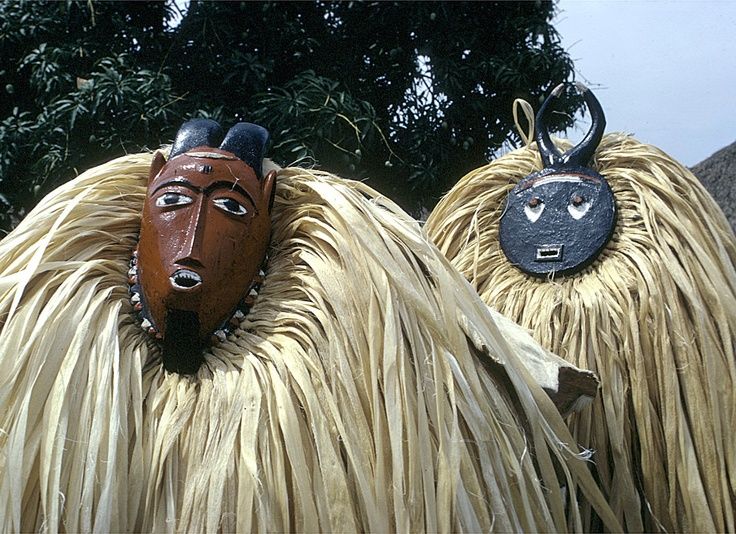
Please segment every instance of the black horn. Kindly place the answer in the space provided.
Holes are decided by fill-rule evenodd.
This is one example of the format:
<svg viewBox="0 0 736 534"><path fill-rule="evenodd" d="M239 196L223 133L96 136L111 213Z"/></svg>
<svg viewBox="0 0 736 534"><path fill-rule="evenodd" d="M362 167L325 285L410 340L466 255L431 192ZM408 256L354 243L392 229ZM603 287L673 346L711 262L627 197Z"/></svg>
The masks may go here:
<svg viewBox="0 0 736 534"><path fill-rule="evenodd" d="M269 134L267 130L261 126L250 123L239 123L230 128L220 147L222 149L231 152L252 168L259 180L263 178L262 173L262 161L269 138Z"/></svg>
<svg viewBox="0 0 736 534"><path fill-rule="evenodd" d="M179 130L170 152L169 159L170 159L198 146L204 146L213 147L217 146L222 138L222 129L216 121L209 119L193 119L184 123Z"/></svg>
<svg viewBox="0 0 736 534"><path fill-rule="evenodd" d="M552 141L545 123L544 118L547 108L552 100L558 98L564 88L565 84L557 85L542 105L536 117L536 139L544 167L561 165L566 166L584 166L589 162L602 138L606 124L605 116L601 105L590 89L576 81L575 86L582 95L589 109L591 116L591 127L580 143L562 155Z"/></svg>
<svg viewBox="0 0 736 534"><path fill-rule="evenodd" d="M605 116L601 105L591 90L581 83L575 83L576 87L583 97L588 107L591 117L591 126L588 132L578 145L569 150L564 156L564 162L575 165L586 166L593 156L603 136L606 124Z"/></svg>

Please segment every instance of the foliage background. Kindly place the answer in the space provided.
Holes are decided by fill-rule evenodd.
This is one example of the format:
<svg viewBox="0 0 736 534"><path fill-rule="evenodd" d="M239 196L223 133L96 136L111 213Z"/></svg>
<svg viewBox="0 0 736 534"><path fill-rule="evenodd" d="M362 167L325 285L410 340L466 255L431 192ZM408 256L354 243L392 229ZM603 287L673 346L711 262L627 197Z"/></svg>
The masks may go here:
<svg viewBox="0 0 736 534"><path fill-rule="evenodd" d="M553 2L298 2L191 2L182 18L173 2L94 2L90 0L57 2L0 2L0 229L10 229L47 192L89 167L128 152L156 148L171 141L182 121L195 117L213 117L226 127L239 120L261 123L272 132L270 156L282 165L316 166L347 177L365 180L414 214L431 207L460 176L490 159L505 143L516 141L512 113L512 101L520 96L536 105L556 83L574 78L572 63L551 23L555 8ZM550 130L558 131L570 126L580 102L573 96L564 98L550 117Z"/></svg>

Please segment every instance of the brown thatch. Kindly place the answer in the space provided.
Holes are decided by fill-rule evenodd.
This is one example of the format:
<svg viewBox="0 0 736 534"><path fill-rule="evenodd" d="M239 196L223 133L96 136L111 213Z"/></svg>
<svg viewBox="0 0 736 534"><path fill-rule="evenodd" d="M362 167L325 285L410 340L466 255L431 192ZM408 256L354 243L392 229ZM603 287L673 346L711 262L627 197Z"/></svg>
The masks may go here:
<svg viewBox="0 0 736 534"><path fill-rule="evenodd" d="M520 362L527 355L544 353L513 326L495 321L467 283L428 242L415 222L368 187L323 173L289 169L281 171L274 210L273 244L264 284L255 306L234 333L206 354L206 363L193 378L163 372L157 345L140 330L127 297L127 263L135 245L150 154L128 156L89 171L47 197L25 221L0 244L0 416L0 517L3 530L96 531L450 531L554 531L583 528L577 512L581 492L594 502L613 528L617 526L553 404Z"/></svg>
<svg viewBox="0 0 736 534"><path fill-rule="evenodd" d="M692 167L692 171L699 179L718 204L729 221L732 229L736 230L736 142L716 152L705 160Z"/></svg>
<svg viewBox="0 0 736 534"><path fill-rule="evenodd" d="M602 389L592 407L569 420L578 442L594 451L595 472L620 521L631 531L734 531L736 504L736 446L732 433L736 427L736 360L734 350L736 335L736 241L723 214L692 173L657 149L622 135L605 136L591 165L611 183L620 215L612 240L593 264L578 274L549 281L529 277L508 262L498 243L499 220L509 191L520 179L542 167L535 144L515 151L465 176L433 211L425 227L429 235L490 306L529 329L540 343L569 361L599 373ZM570 144L559 143L564 151Z"/></svg>

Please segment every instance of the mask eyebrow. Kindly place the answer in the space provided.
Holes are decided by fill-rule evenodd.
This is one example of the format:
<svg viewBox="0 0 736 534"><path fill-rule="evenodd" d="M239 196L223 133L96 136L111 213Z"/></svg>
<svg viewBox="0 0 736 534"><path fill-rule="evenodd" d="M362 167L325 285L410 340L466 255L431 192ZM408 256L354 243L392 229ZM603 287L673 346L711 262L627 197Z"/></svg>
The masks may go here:
<svg viewBox="0 0 736 534"><path fill-rule="evenodd" d="M216 181L209 185L204 189L204 193L208 195L213 191L217 189L225 189L237 192L248 199L254 207L256 203L251 194L238 184L234 182L224 181Z"/></svg>
<svg viewBox="0 0 736 534"><path fill-rule="evenodd" d="M193 184L186 179L182 177L176 177L161 184L154 189L153 193L155 193L161 189L168 186L173 185L177 185L185 187L197 192L201 193L203 189Z"/></svg>

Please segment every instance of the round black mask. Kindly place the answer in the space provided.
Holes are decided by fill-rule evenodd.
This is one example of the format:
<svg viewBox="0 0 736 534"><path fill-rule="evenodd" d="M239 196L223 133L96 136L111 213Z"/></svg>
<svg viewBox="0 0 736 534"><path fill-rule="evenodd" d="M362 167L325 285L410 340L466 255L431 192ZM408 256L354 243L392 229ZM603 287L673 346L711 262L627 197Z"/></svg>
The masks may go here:
<svg viewBox="0 0 736 534"><path fill-rule="evenodd" d="M566 275L578 272L594 261L612 236L616 221L616 210L613 192L603 176L584 166L591 158L602 137L605 126L605 119L599 103L592 93L582 84L576 84L590 109L592 120L591 129L579 145L562 154L555 147L544 125L543 116L550 101L562 92L564 84L555 88L539 110L536 119L536 139L545 168L522 179L508 195L506 208L500 222L500 244L509 261L523 271L534 276L552 278L557 275Z"/></svg>

